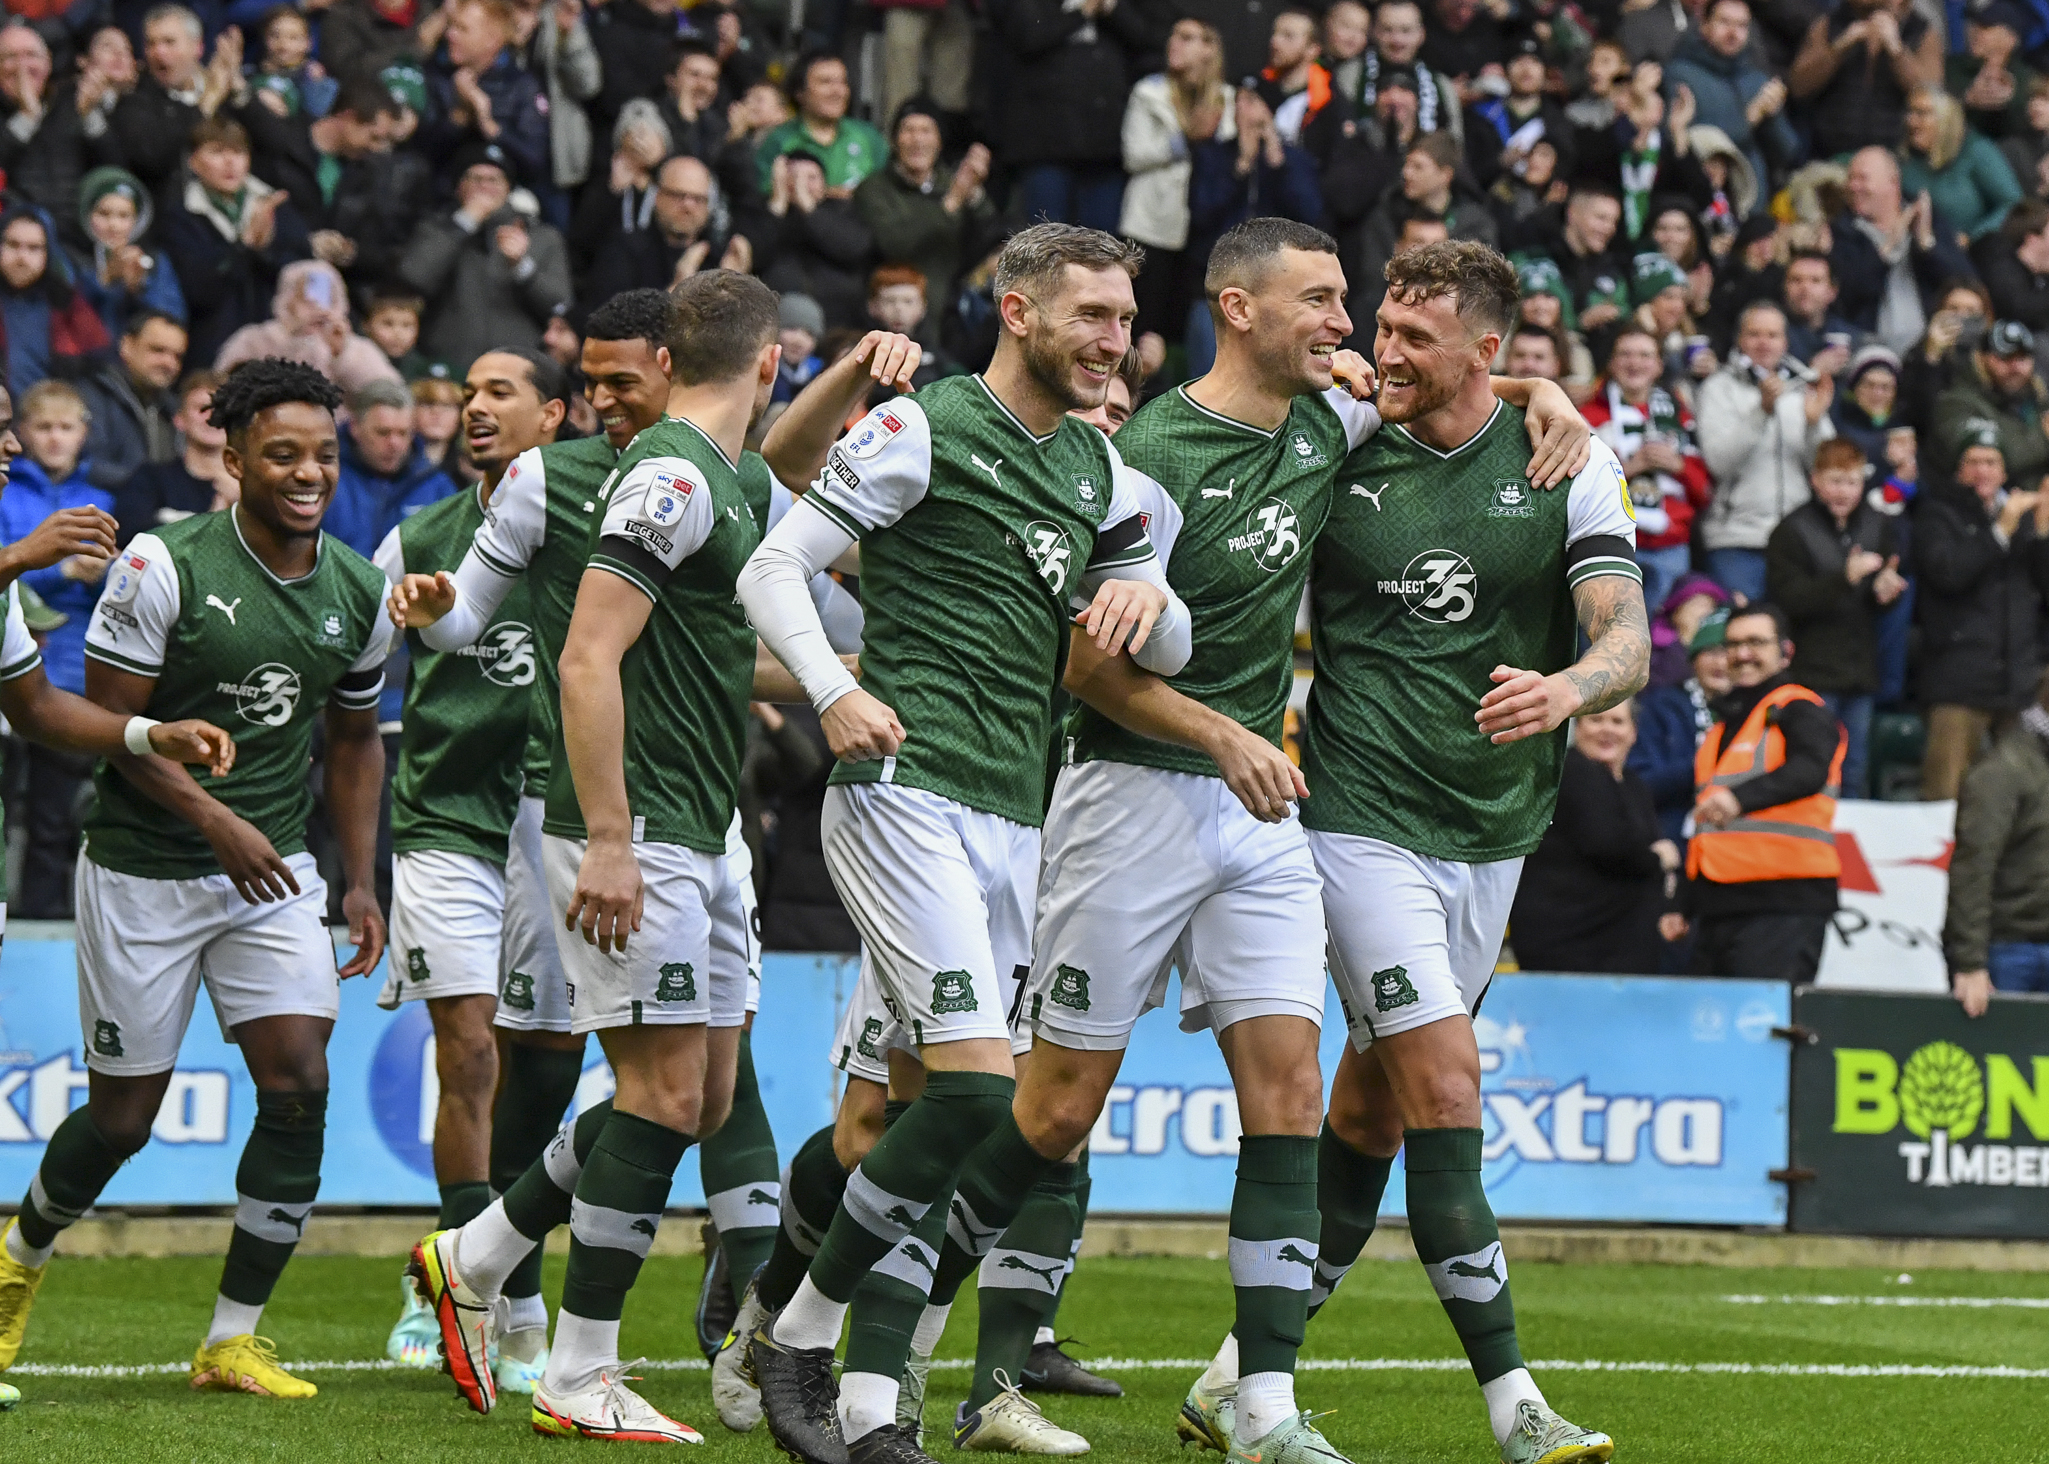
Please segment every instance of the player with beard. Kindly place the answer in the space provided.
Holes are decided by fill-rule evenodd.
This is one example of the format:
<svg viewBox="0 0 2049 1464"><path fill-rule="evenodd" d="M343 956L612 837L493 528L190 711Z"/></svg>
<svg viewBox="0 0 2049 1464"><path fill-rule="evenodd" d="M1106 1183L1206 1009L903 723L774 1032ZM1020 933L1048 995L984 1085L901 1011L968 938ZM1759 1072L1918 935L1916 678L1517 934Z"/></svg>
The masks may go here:
<svg viewBox="0 0 2049 1464"><path fill-rule="evenodd" d="M338 980L374 969L386 941L373 883L384 752L376 713L390 631L380 612L387 584L377 569L320 529L337 482L339 389L311 366L264 358L238 365L212 397L211 420L228 434L223 463L241 487L238 504L135 536L108 574L87 635L87 688L93 701L131 721L127 749L101 763L77 879L79 1003L91 1080L88 1099L58 1127L7 1241L0 1340L10 1355L57 1234L89 1208L123 1161L149 1140L201 982L248 1065L256 1092L254 1125L237 1170L238 1208L211 1324L191 1363L192 1388L304 1399L318 1390L280 1367L272 1343L255 1334L264 1306L299 1240L319 1189L328 1084L326 1044L338 1011ZM304 840L312 799L306 775L316 717L324 728L324 803L349 883L343 902L356 955L338 970L326 921L327 891ZM234 724L242 734L234 764L201 782L141 739L151 720L199 716Z"/></svg>
<svg viewBox="0 0 2049 1464"><path fill-rule="evenodd" d="M922 1310L958 1165L1007 1113L1014 1086L1008 996L1028 960L1051 701L1077 584L1093 597L1082 620L1106 652L1131 644L1143 663L1169 674L1187 660L1186 611L1165 587L1122 465L1105 437L1065 413L1098 404L1129 346L1137 250L1099 231L1042 223L1013 237L997 263L1000 341L986 376L948 379L872 411L828 454L823 474L752 558L739 587L761 638L805 686L837 758L822 821L828 866L861 934L878 986L920 1050L926 1087L856 1168L805 1279L779 1315L753 1333L749 1354L771 1430L786 1451L820 1463L924 1460L894 1422L905 1338ZM861 686L837 662L805 588L808 579L859 541L866 617ZM854 1287L872 1272L890 1289L888 1326L854 1321L844 1379L834 1388L833 1357Z"/></svg>
<svg viewBox="0 0 2049 1464"><path fill-rule="evenodd" d="M1067 680L1085 706L1069 719L1066 758L1048 817L1033 966L1021 1009L1037 1038L1009 1122L963 1172L932 1301L941 1305L974 1267L1019 1287L1054 1284L1050 1249L1015 1253L1022 1186L1065 1181L1063 1157L1094 1125L1139 1015L1164 999L1169 968L1180 967L1183 1027L1214 1030L1234 1078L1244 1127L1231 1225L1237 1336L1251 1358L1233 1447L1284 1462L1336 1455L1294 1403L1292 1376L1315 1252L1315 1147L1323 1093L1316 1051L1324 1000L1322 891L1294 804L1305 790L1279 744L1293 671L1293 628L1315 540L1329 514L1337 465L1379 428L1379 415L1332 378L1337 348L1352 328L1334 239L1288 220L1257 219L1230 231L1211 254L1205 287L1221 341L1216 369L1142 409L1119 435L1169 575L1193 617L1194 657L1170 686L1076 639ZM955 1429L963 1447L976 1447L1014 1405L999 1383L1025 1362L1021 1338L1004 1357L984 1357ZM1540 415L1558 429L1531 468L1560 475L1587 435L1561 391L1539 387ZM1533 400L1532 383L1501 382L1502 395ZM1360 358L1348 356L1347 374L1370 376Z"/></svg>
<svg viewBox="0 0 2049 1464"><path fill-rule="evenodd" d="M519 582L497 606L475 645L440 652L408 629L410 656L398 769L393 784L392 958L379 1004L392 1009L409 1000L425 1000L433 1026L439 1090L433 1148L442 1230L462 1225L489 1204L493 1095L498 1086L501 1045L516 1049L509 1028L494 1028L503 989L534 980L533 943L518 936L542 921L508 899L507 851L521 796L520 773L539 668L528 586ZM567 413L567 376L558 363L536 350L502 350L478 356L465 379L464 429L482 478L477 485L407 518L380 544L373 561L394 584L456 568L501 498L505 478L518 455L553 440ZM525 1393L546 1364L545 1312L531 1325L539 1296L522 1294L516 1304L526 1326L506 1328L495 1365L499 1386ZM403 1310L387 1342L387 1355L406 1367L439 1367L439 1327L408 1280L402 1280Z"/></svg>
<svg viewBox="0 0 2049 1464"><path fill-rule="evenodd" d="M1613 1442L1552 1412L1522 1363L1499 1233L1483 1188L1480 1065L1472 1024L1498 956L1524 857L1536 848L1554 812L1569 718L1617 705L1646 683L1650 647L1627 483L1612 451L1599 441L1565 493L1532 493L1525 413L1493 399L1485 377L1520 296L1514 268L1487 246L1461 241L1420 246L1391 261L1375 339L1386 428L1347 460L1310 573L1314 672L1304 738L1308 839L1323 884L1331 969L1350 1030L1315 1153L1321 1223L1310 1314L1326 1300L1368 1241L1395 1155L1404 1150L1411 1240L1470 1359L1505 1464L1554 1464L1611 1458ZM1234 1337L1191 1391L1184 1413L1211 1433L1243 1404L1244 1338ZM1591 643L1575 661L1578 633Z"/></svg>

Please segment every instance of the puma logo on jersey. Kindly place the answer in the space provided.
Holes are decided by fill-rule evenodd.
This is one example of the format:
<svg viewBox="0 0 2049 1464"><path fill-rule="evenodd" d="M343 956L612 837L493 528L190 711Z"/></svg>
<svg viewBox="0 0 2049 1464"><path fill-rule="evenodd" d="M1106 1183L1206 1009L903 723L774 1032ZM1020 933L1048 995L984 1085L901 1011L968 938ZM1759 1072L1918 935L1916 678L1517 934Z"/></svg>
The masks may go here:
<svg viewBox="0 0 2049 1464"><path fill-rule="evenodd" d="M993 463L986 463L977 455L971 453L971 462L975 467L988 474L997 488L1001 489L1002 485L998 471L1004 460L999 458Z"/></svg>
<svg viewBox="0 0 2049 1464"><path fill-rule="evenodd" d="M1378 490L1369 490L1358 484L1350 485L1350 494L1368 499L1378 511L1382 511L1382 506L1380 501L1381 495L1389 488L1389 483L1383 483Z"/></svg>
<svg viewBox="0 0 2049 1464"><path fill-rule="evenodd" d="M1235 476L1229 479L1226 489L1220 490L1205 488L1201 490L1201 497L1205 499L1231 499L1235 488Z"/></svg>
<svg viewBox="0 0 2049 1464"><path fill-rule="evenodd" d="M209 594L205 602L207 607L220 610L229 620L231 625L236 623L236 613L242 597L237 597L232 603L224 602L216 595Z"/></svg>

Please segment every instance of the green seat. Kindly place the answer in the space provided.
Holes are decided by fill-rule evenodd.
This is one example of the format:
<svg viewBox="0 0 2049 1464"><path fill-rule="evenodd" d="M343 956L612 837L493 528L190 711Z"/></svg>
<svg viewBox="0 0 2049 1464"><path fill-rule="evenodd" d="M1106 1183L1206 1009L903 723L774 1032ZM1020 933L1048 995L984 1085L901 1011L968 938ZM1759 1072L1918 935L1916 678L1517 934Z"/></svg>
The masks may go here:
<svg viewBox="0 0 2049 1464"><path fill-rule="evenodd" d="M1917 801L1920 793L1921 766L1925 751L1927 732L1925 720L1917 712L1877 713L1872 722L1869 753L1869 780L1872 796L1882 801Z"/></svg>

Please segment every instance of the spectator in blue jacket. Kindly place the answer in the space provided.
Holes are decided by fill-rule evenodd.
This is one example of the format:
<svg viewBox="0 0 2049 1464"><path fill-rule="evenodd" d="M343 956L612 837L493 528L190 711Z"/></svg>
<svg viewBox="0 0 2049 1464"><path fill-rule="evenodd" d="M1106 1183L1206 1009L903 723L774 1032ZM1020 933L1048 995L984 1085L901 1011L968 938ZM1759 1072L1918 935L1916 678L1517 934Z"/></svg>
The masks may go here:
<svg viewBox="0 0 2049 1464"><path fill-rule="evenodd" d="M1235 95L1237 133L1233 140L1209 140L1191 149L1189 256L1203 260L1218 238L1239 223L1256 216L1276 216L1319 227L1324 220L1324 207L1314 161L1303 148L1282 142L1271 111L1253 90L1241 87ZM1192 318L1188 344L1191 376L1207 373L1215 352L1213 327L1206 312L1196 311Z"/></svg>
<svg viewBox="0 0 2049 1464"><path fill-rule="evenodd" d="M348 422L340 431L340 463L336 490L322 527L368 559L398 521L453 493L457 486L441 469L428 461L414 430L414 406L410 392L397 381L375 379L358 388L348 399Z"/></svg>
<svg viewBox="0 0 2049 1464"><path fill-rule="evenodd" d="M429 110L410 146L430 158L449 159L462 145L475 141L498 144L521 177L539 189L551 175L549 123L541 80L518 65L511 48L515 17L508 0L457 0L451 7L443 46L427 67Z"/></svg>
<svg viewBox="0 0 2049 1464"><path fill-rule="evenodd" d="M1694 760L1700 743L1715 721L1712 704L1732 688L1724 642L1731 611L1725 606L1712 612L1700 625L1688 647L1693 673L1681 684L1650 687L1636 698L1636 741L1626 765L1650 787L1663 834L1684 848L1683 824L1695 803Z"/></svg>
<svg viewBox="0 0 2049 1464"><path fill-rule="evenodd" d="M79 224L91 244L86 251L73 250L73 277L79 292L99 314L109 336L120 337L135 311L152 311L182 323L186 318L186 306L180 283L168 259L145 245L155 215L154 203L139 179L124 169L108 167L90 171L80 185Z"/></svg>
<svg viewBox="0 0 2049 1464"><path fill-rule="evenodd" d="M1689 88L1695 100L1694 124L1718 128L1749 160L1759 184L1768 195L1770 178L1783 175L1800 159L1800 142L1785 114L1787 85L1755 62L1751 53L1751 10L1746 0L1711 0L1696 32L1682 38L1664 70L1664 82L1668 101L1675 98L1679 87Z"/></svg>
<svg viewBox="0 0 2049 1464"><path fill-rule="evenodd" d="M52 513L77 506L112 510L113 495L92 485L83 457L88 435L88 411L78 392L68 383L48 378L29 389L20 400L16 426L25 454L14 462L4 495L0 495L0 540L11 543L24 537ZM92 769L93 758L29 744L25 818L28 839L16 912L25 919L65 919L71 916L72 865L78 848L79 793ZM76 556L45 569L26 572L20 581L67 621L49 634L43 648L44 668L53 687L84 695L84 639L107 561Z"/></svg>

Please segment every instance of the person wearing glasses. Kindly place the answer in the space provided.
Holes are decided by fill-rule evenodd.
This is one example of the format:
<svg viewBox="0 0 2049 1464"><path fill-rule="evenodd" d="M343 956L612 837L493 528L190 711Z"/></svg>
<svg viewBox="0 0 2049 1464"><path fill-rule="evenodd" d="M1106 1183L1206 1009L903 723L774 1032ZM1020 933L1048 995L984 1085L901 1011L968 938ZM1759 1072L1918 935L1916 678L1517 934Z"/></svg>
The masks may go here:
<svg viewBox="0 0 2049 1464"><path fill-rule="evenodd" d="M1784 979L1799 985L1815 979L1829 920L1836 908L1840 864L1831 832L1848 739L1821 694L1794 681L1788 670L1794 648L1788 619L1779 607L1758 601L1732 614L1724 639L1733 689L1713 706L1717 718L1696 754L1694 832L1687 851L1687 911L1698 929L1694 970L1699 974Z"/></svg>

